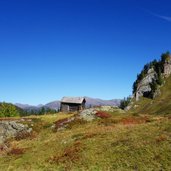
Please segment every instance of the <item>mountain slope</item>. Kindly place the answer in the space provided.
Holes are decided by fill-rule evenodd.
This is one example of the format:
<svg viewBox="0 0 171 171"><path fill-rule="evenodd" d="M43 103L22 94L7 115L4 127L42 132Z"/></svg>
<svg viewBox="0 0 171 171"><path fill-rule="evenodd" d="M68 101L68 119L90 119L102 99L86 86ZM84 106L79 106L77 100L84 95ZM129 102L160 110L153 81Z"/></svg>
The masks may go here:
<svg viewBox="0 0 171 171"><path fill-rule="evenodd" d="M87 107L94 106L119 106L121 100L120 99L106 100L99 99L97 98L85 97L86 99L86 105Z"/></svg>
<svg viewBox="0 0 171 171"><path fill-rule="evenodd" d="M55 101L45 104L44 107L47 108L58 110L60 107L60 101L56 100L58 101Z"/></svg>
<svg viewBox="0 0 171 171"><path fill-rule="evenodd" d="M171 114L171 76L169 76L169 77L165 79L165 81L164 85L160 87L160 93L156 98L152 99L147 98L143 97L141 97L139 101L135 101L134 99L132 110L131 108L130 112L142 114Z"/></svg>

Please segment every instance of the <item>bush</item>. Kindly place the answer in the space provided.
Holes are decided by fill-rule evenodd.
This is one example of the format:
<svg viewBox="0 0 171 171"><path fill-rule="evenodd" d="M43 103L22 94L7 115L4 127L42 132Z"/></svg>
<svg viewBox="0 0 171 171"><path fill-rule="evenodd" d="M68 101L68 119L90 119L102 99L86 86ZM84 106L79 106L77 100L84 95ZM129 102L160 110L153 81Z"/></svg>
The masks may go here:
<svg viewBox="0 0 171 171"><path fill-rule="evenodd" d="M0 104L0 117L12 117L19 116L20 113L19 112L17 109L17 107L11 104L3 102L3 103Z"/></svg>
<svg viewBox="0 0 171 171"><path fill-rule="evenodd" d="M164 63L169 61L170 59L170 52L168 50L167 52L162 54L161 57L161 62Z"/></svg>

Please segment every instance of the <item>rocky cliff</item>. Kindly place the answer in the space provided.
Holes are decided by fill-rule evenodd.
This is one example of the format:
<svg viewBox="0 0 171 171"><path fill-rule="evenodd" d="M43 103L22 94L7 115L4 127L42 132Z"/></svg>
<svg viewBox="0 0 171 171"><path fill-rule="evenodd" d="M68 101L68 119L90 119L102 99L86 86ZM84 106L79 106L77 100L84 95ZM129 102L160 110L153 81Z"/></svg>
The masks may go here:
<svg viewBox="0 0 171 171"><path fill-rule="evenodd" d="M152 83L156 78L157 73L155 72L153 68L150 68L148 71L146 76L142 79L138 85L137 89L135 93L136 101L138 101L140 97L144 96L146 92L147 93L151 91L151 89L150 83Z"/></svg>
<svg viewBox="0 0 171 171"><path fill-rule="evenodd" d="M170 53L166 53L161 56L161 60L157 61L155 60L152 62L144 66L144 68L141 73L137 77L137 79L134 84L134 96L137 102L142 96L147 97L154 98L157 94L158 91L159 93L159 86L160 86L164 83L161 81L165 79L164 78L169 76L171 73L171 55Z"/></svg>

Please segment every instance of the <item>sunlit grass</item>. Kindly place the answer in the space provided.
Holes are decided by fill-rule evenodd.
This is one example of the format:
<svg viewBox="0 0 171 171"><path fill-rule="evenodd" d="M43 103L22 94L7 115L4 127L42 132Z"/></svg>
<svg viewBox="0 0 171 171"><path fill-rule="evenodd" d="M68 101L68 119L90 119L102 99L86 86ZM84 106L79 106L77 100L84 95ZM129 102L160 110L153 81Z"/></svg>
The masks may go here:
<svg viewBox="0 0 171 171"><path fill-rule="evenodd" d="M122 114L114 115L110 118L100 119L82 124L80 122L76 122L71 126L62 131L58 131L56 132L52 131L51 126L55 121L69 117L74 115L63 114L39 116L31 116L28 118L34 118L33 121L34 127L37 132L35 137L11 142L11 148L13 148L12 154L8 154L1 156L0 165L0 170L32 170L74 170L142 170L169 170L171 167L171 150L170 146L171 138L171 121L166 117L160 117L148 115L134 116L128 114L124 115ZM39 126L39 130L35 128Z"/></svg>

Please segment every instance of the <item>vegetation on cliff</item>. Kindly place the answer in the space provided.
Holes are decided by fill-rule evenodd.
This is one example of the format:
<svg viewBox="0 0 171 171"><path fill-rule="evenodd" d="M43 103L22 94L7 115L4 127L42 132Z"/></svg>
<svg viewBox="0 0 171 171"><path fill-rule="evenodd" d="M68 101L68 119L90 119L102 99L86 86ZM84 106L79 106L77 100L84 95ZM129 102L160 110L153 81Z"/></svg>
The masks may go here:
<svg viewBox="0 0 171 171"><path fill-rule="evenodd" d="M142 84L144 78L145 79L149 74L150 76L150 71L154 73L154 78L152 78L152 81L148 83L150 88L150 91L143 92L143 96L147 98L152 99L155 97L156 93L160 86L164 84L165 79L164 74L165 76L165 64L169 63L171 59L171 55L170 52L167 52L162 54L160 60L157 61L156 59L149 63L145 64L141 72L137 75L137 79L136 80L133 84L133 95L136 96L136 94L139 90L140 85ZM130 97L126 97L128 98L125 98L121 101L120 106L121 109L125 109L126 107L130 105L132 99Z"/></svg>
<svg viewBox="0 0 171 171"><path fill-rule="evenodd" d="M142 70L140 74L137 75L137 78L133 85L133 93L137 93L136 92L138 88L139 83L147 76L148 72L150 69L154 69L154 70L156 74L155 79L154 78L151 84L150 83L151 91L147 96L148 97L153 98L153 96L158 86L163 84L163 75L161 74L164 74L164 64L170 60L170 52L166 52L161 55L161 59L157 61L156 59L151 62L146 64Z"/></svg>

